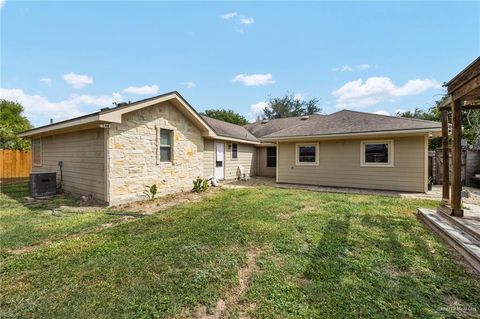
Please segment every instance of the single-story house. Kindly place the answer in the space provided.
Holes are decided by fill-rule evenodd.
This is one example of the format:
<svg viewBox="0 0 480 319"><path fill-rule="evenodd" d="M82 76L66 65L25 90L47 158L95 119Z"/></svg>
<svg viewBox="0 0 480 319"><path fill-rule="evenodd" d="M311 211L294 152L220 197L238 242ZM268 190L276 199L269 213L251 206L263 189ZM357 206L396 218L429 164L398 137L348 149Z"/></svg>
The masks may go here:
<svg viewBox="0 0 480 319"><path fill-rule="evenodd" d="M286 183L418 192L427 192L428 136L439 136L442 124L435 122L387 116L346 110L327 115L318 115L259 121L242 127L200 115L177 91L131 103L122 103L115 107L102 109L98 112L36 128L23 132L19 136L32 139L33 172L56 172L60 180L60 161L62 168L61 186L64 190L79 195L90 195L111 205L142 199L146 185L157 184L160 194L191 190L193 180L198 176L205 177L214 176L220 179L235 179L238 175L238 167L242 166L247 176L270 176L275 178L277 183Z"/></svg>

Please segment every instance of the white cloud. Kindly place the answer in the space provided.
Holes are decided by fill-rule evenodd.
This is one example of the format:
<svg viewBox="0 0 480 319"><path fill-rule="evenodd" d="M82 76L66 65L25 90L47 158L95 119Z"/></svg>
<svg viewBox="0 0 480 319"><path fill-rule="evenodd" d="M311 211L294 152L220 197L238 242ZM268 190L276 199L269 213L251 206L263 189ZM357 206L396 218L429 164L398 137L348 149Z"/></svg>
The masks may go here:
<svg viewBox="0 0 480 319"><path fill-rule="evenodd" d="M232 13L227 13L221 16L221 19L226 20L233 18L239 14L236 12L230 12Z"/></svg>
<svg viewBox="0 0 480 319"><path fill-rule="evenodd" d="M221 18L223 20L227 20L234 25L234 29L236 32L243 33L246 27L250 26L250 25L254 24L255 21L253 17L249 17L242 15L241 16L236 12L232 12L222 15Z"/></svg>
<svg viewBox="0 0 480 319"><path fill-rule="evenodd" d="M390 113L386 111L382 110L378 110L372 113L375 113L373 114L386 115L390 115Z"/></svg>
<svg viewBox="0 0 480 319"><path fill-rule="evenodd" d="M85 87L85 86L93 83L93 78L89 76L85 75L77 74L73 72L70 72L70 73L63 75L63 79L71 86L76 89L79 89Z"/></svg>
<svg viewBox="0 0 480 319"><path fill-rule="evenodd" d="M306 94L302 93L297 93L295 94L294 95L294 99L301 101L305 100Z"/></svg>
<svg viewBox="0 0 480 319"><path fill-rule="evenodd" d="M194 88L196 87L196 83L192 81L190 81L181 83L183 85L187 88Z"/></svg>
<svg viewBox="0 0 480 319"><path fill-rule="evenodd" d="M27 117L31 119L44 117L46 119L51 118L57 121L78 116L85 114L82 110L82 106L111 107L113 102L120 102L122 97L119 93L114 93L110 96L100 96L80 95L76 94L70 95L68 99L56 102L51 102L46 97L38 95L31 95L26 93L21 89L6 89L0 88L0 98L17 102L23 105Z"/></svg>
<svg viewBox="0 0 480 319"><path fill-rule="evenodd" d="M5 5L6 1L7 0L0 0L0 9Z"/></svg>
<svg viewBox="0 0 480 319"><path fill-rule="evenodd" d="M352 72L356 70L364 71L372 67L368 64L360 64L355 66L347 65L343 65L340 67L335 67L331 69L331 71L336 72Z"/></svg>
<svg viewBox="0 0 480 319"><path fill-rule="evenodd" d="M159 90L159 87L156 85L144 85L146 86L137 87L131 86L124 89L123 92L126 93L141 95L148 95L157 94Z"/></svg>
<svg viewBox="0 0 480 319"><path fill-rule="evenodd" d="M269 107L269 104L268 103L264 101L260 101L260 102L253 104L250 107L250 111L247 113L246 114L247 119L251 122L253 122L257 120L257 118L261 117L263 114L263 112L264 108Z"/></svg>
<svg viewBox="0 0 480 319"><path fill-rule="evenodd" d="M240 74L235 76L232 80L234 82L240 82L244 84L246 86L264 86L269 84L273 84L276 82L272 79L272 75L269 73L265 74Z"/></svg>
<svg viewBox="0 0 480 319"><path fill-rule="evenodd" d="M47 84L45 85L51 86L52 84L52 79L48 77L43 77L38 80L42 83Z"/></svg>
<svg viewBox="0 0 480 319"><path fill-rule="evenodd" d="M253 17L249 17L241 16L239 20L240 23L244 25L250 25L254 23L254 19Z"/></svg>
<svg viewBox="0 0 480 319"><path fill-rule="evenodd" d="M358 65L355 67L359 70L366 70L372 67L368 64L359 64L361 65Z"/></svg>
<svg viewBox="0 0 480 319"><path fill-rule="evenodd" d="M436 79L420 79L410 80L401 86L396 86L389 77L371 77L364 82L360 79L348 82L338 89L333 91L332 94L336 99L337 108L348 108L363 107L376 104L383 100L392 99L403 96L417 95L430 89L440 89L441 85Z"/></svg>

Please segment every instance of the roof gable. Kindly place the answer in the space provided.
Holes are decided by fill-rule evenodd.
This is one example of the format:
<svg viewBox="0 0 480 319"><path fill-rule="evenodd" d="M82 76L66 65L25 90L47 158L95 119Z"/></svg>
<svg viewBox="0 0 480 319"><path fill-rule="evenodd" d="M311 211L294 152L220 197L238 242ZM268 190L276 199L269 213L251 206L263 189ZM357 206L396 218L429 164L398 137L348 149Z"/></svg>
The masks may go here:
<svg viewBox="0 0 480 319"><path fill-rule="evenodd" d="M119 106L111 108L105 108L100 111L75 118L32 129L19 134L20 137L26 137L62 133L62 132L80 130L86 128L98 127L101 123L121 123L123 114L132 112L154 105L165 102L169 102L178 108L180 112L196 125L202 132L202 136L216 136L215 132L210 126L195 110L176 90L165 94L127 104L120 104Z"/></svg>

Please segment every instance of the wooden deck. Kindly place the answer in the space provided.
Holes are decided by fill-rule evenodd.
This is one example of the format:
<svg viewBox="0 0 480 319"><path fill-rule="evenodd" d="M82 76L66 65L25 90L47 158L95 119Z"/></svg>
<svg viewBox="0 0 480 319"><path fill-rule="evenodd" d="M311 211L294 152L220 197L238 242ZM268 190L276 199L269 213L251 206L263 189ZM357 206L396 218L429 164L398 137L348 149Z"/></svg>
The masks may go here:
<svg viewBox="0 0 480 319"><path fill-rule="evenodd" d="M472 204L465 204L464 217L458 217L450 216L430 209L418 208L418 214L422 221L462 255L469 264L480 274L480 206Z"/></svg>

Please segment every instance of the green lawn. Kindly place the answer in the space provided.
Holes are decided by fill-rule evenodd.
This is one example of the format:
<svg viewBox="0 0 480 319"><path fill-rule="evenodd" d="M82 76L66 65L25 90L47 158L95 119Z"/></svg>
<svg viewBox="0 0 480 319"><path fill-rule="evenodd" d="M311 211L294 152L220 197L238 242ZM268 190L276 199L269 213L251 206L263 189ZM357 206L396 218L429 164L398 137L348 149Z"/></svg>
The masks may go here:
<svg viewBox="0 0 480 319"><path fill-rule="evenodd" d="M50 216L44 207L25 207L20 200L23 190L8 190L0 196L2 253L0 317L61 318L128 318L149 317L174 318L203 317L205 312L222 317L281 318L411 318L480 317L480 281L458 263L456 257L416 219L415 210L417 206L434 207L436 202L376 196L332 194L260 187L253 189L224 190L199 202L179 205L162 212L120 224L119 217L106 214L106 209L93 213L65 213L60 217ZM10 250L38 244L43 243L43 247L14 256ZM101 228L104 223L112 223L113 227ZM65 197L55 201L69 201Z"/></svg>

